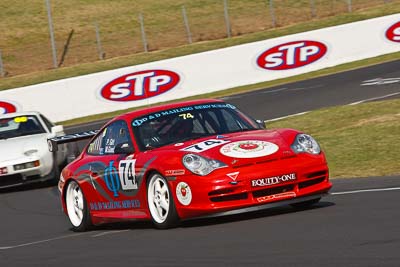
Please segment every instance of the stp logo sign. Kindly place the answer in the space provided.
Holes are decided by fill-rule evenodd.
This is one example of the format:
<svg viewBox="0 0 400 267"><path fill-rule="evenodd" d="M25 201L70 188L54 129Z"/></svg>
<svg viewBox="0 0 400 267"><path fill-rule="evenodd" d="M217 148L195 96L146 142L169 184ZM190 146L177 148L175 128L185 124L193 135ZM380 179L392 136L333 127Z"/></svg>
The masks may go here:
<svg viewBox="0 0 400 267"><path fill-rule="evenodd" d="M285 70L292 69L304 66L312 63L318 60L324 56L327 51L327 46L320 42L307 40L305 41L299 41L291 42L279 45L269 49L261 54L257 59L258 66L264 69L273 70Z"/></svg>
<svg viewBox="0 0 400 267"><path fill-rule="evenodd" d="M0 115L3 114L12 113L17 111L17 106L9 102L4 101L0 100Z"/></svg>
<svg viewBox="0 0 400 267"><path fill-rule="evenodd" d="M397 23L391 26L386 32L386 37L391 41L400 43L400 22L397 22Z"/></svg>
<svg viewBox="0 0 400 267"><path fill-rule="evenodd" d="M124 102L127 101L133 101L145 99L159 95L172 89L180 82L180 76L175 72L167 70L147 70L128 74L115 79L107 84L101 89L100 93L102 97L108 100Z"/></svg>

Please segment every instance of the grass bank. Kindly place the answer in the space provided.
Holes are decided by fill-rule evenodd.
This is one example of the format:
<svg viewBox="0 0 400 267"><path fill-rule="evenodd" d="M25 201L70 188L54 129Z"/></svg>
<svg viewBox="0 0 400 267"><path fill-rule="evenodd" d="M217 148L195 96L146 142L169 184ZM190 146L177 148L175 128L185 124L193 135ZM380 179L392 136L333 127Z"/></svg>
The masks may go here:
<svg viewBox="0 0 400 267"><path fill-rule="evenodd" d="M312 135L317 139L327 156L331 177L361 177L380 176L400 174L400 99L366 103L353 106L345 106L328 108L315 111L309 113L301 116L289 118L269 123L267 128L293 128L301 130Z"/></svg>

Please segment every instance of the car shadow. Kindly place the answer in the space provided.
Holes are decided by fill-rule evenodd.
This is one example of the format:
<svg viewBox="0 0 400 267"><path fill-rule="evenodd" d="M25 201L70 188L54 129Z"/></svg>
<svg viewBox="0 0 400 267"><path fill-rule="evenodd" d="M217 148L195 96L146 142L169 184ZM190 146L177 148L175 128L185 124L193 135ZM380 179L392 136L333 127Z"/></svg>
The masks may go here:
<svg viewBox="0 0 400 267"><path fill-rule="evenodd" d="M34 183L29 184L21 185L5 188L1 188L0 190L0 194L12 193L16 192L20 192L32 190L47 188L54 187L57 185L58 181L52 180L50 181L49 181Z"/></svg>
<svg viewBox="0 0 400 267"><path fill-rule="evenodd" d="M267 217L269 217L286 214L290 214L298 212L302 212L307 210L311 210L320 209L336 205L332 202L322 201L318 202L318 203L308 207L300 208L296 208L289 205L278 207L271 208L263 210L249 212L232 215L217 217L204 218L189 220L182 222L181 227L185 228L198 227L202 227L206 226L230 223L248 220L252 220Z"/></svg>
<svg viewBox="0 0 400 267"><path fill-rule="evenodd" d="M205 227L213 225L225 224L268 217L306 211L307 210L313 210L325 208L336 205L333 202L321 201L312 206L304 208L295 208L289 205L278 207L257 211L249 212L233 215L227 215L219 217L198 218L182 221L180 225L175 228L192 228ZM89 231L93 232L98 231L112 231L135 230L141 230L152 229L157 230L154 226L151 221L138 220L136 221L129 221L114 223L109 223L96 226L92 227Z"/></svg>

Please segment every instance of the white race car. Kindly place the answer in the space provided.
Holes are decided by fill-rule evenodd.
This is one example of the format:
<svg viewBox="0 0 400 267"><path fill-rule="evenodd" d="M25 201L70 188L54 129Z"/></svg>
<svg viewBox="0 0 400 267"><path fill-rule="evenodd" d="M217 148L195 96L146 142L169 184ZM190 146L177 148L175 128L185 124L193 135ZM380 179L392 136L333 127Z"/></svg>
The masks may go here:
<svg viewBox="0 0 400 267"><path fill-rule="evenodd" d="M67 156L67 145L61 146L57 152L49 152L46 139L64 135L64 131L63 126L56 126L41 114L37 112L19 112L0 115L0 188L4 188L16 186L29 183L40 182L58 178L57 172L62 165L66 162Z"/></svg>

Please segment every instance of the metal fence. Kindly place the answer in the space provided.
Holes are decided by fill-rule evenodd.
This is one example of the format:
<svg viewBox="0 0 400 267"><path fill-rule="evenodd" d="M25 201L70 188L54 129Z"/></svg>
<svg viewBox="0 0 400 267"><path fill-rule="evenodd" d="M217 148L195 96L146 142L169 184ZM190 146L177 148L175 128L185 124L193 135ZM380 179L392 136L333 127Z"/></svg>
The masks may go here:
<svg viewBox="0 0 400 267"><path fill-rule="evenodd" d="M0 77L12 76L37 71L91 62L139 53L165 49L208 40L228 38L322 18L344 13L354 12L358 10L400 1L400 0L162 0L131 1L125 0L102 1L56 0L33 0L29 1L17 0L2 0L0 7L4 21L0 25L0 59Z"/></svg>

